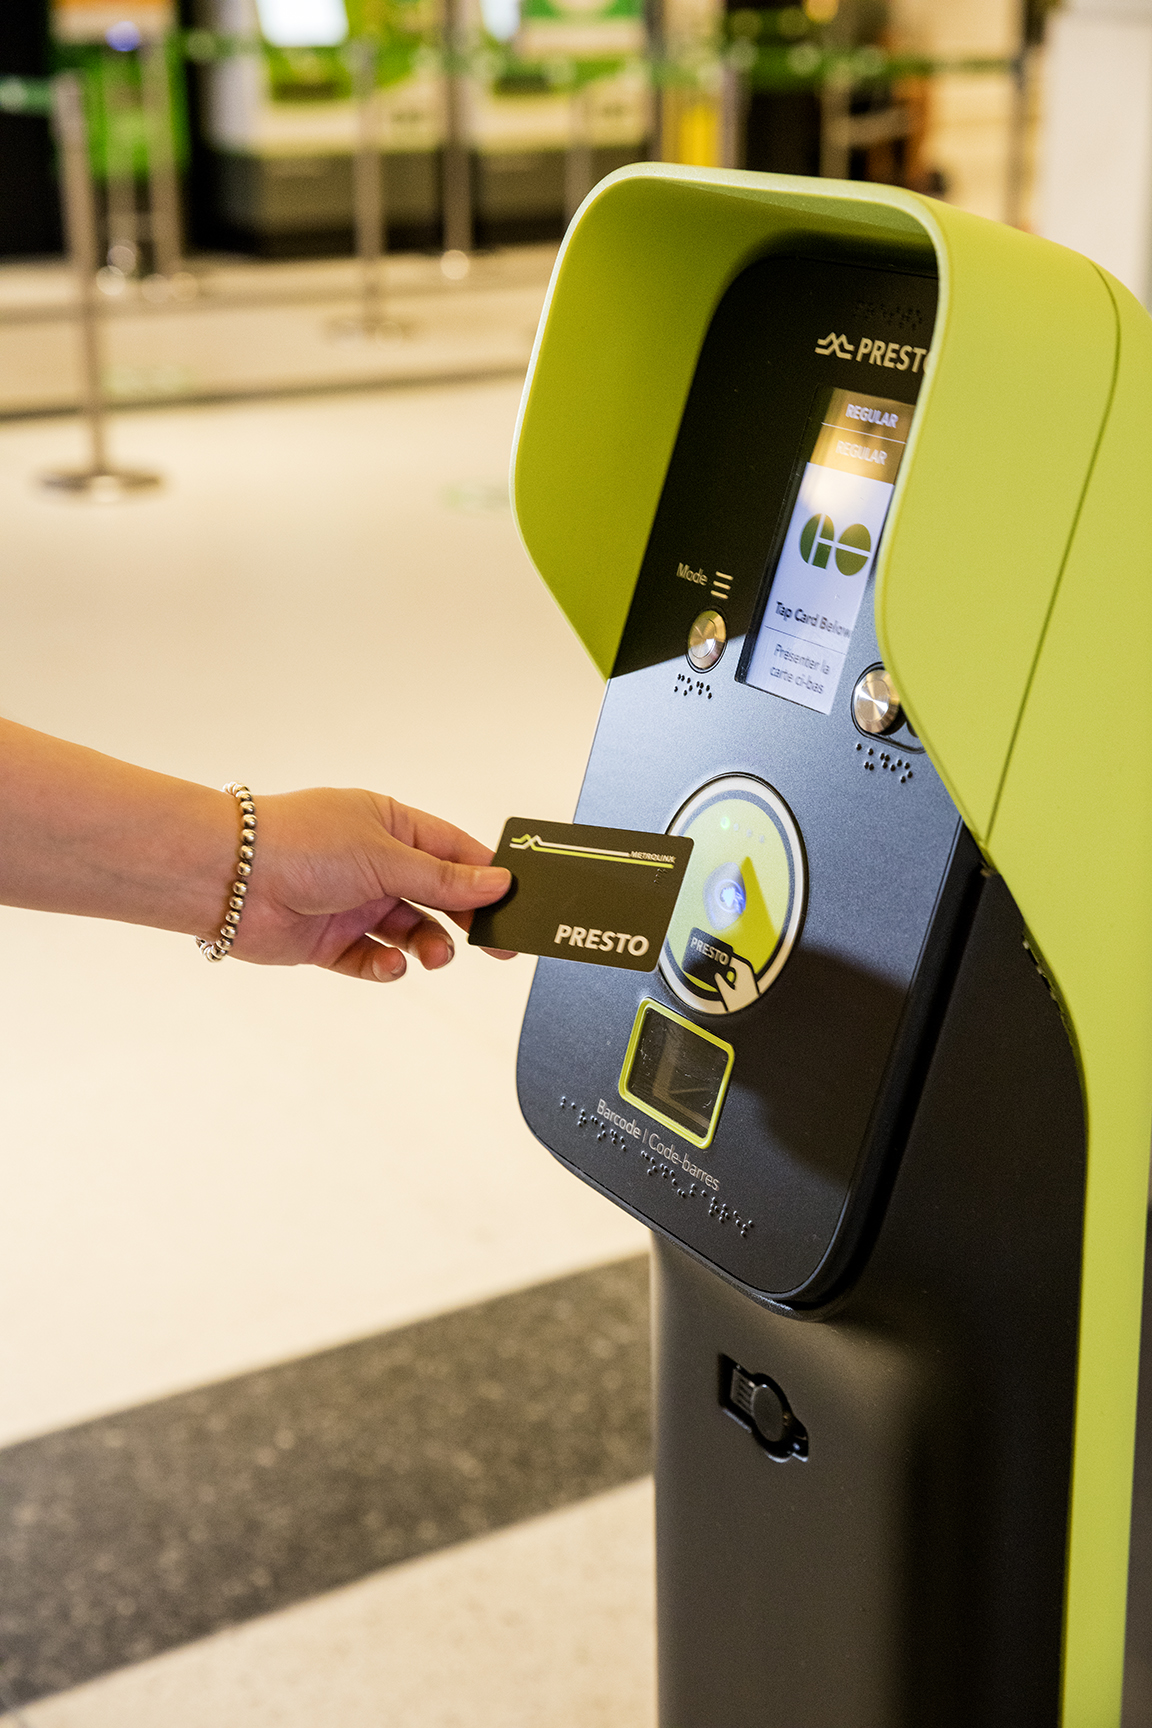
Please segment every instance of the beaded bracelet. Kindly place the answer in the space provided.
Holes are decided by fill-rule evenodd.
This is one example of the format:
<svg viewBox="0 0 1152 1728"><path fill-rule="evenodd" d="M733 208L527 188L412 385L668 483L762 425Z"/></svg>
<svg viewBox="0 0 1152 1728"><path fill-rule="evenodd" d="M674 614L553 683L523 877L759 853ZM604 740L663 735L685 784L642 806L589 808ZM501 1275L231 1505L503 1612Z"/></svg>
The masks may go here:
<svg viewBox="0 0 1152 1728"><path fill-rule="evenodd" d="M226 957L232 945L244 907L254 854L256 821L255 806L247 786L229 783L221 789L236 798L241 810L241 835L236 874L237 879L233 881L223 924L216 939L196 938L198 947L208 961L217 962Z"/></svg>

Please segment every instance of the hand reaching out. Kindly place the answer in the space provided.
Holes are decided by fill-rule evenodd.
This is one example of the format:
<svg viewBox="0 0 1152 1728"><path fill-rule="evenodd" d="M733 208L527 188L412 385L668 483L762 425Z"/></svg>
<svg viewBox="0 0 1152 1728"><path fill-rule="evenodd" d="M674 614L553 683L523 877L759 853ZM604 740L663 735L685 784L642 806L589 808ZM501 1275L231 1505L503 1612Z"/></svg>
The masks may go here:
<svg viewBox="0 0 1152 1728"><path fill-rule="evenodd" d="M366 980L386 982L403 976L408 952L429 970L444 966L453 956L449 934L423 907L444 913L465 931L473 909L497 900L509 887L509 872L489 867L492 853L458 827L369 791L319 789L256 797L257 835L252 874L232 955L262 964L313 964ZM236 801L227 793L144 769L0 719L0 904L124 921L214 939L222 921L237 862L240 826Z"/></svg>
<svg viewBox="0 0 1152 1728"><path fill-rule="evenodd" d="M509 888L509 872L490 867L491 851L450 823L377 794L358 790L317 789L257 798L257 857L239 933L232 951L236 958L269 964L313 964L363 979L385 982L400 978L406 970L405 952L415 955L429 971L449 963L455 949L449 933L421 907L444 911L461 930L468 930L473 909L498 899Z"/></svg>

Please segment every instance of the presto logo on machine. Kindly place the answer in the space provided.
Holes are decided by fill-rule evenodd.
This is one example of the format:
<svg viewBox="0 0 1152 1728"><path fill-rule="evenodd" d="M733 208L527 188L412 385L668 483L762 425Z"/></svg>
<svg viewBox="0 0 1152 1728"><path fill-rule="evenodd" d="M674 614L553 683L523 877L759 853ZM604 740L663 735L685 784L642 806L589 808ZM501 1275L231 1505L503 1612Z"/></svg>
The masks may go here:
<svg viewBox="0 0 1152 1728"><path fill-rule="evenodd" d="M910 370L915 374L920 371L922 361L928 352L927 348L874 337L861 337L855 344L844 334L831 332L816 342L814 351L817 356L864 362L903 372Z"/></svg>

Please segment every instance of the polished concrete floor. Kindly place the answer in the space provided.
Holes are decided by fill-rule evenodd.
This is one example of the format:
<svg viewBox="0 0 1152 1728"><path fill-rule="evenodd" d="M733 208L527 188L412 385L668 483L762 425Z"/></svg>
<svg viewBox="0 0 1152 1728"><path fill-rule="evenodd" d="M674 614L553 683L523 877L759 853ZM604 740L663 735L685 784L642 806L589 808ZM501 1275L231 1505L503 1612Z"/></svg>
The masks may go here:
<svg viewBox="0 0 1152 1728"><path fill-rule="evenodd" d="M188 938L4 909L0 1118L5 1164L4 1251L0 1258L0 1446L14 1443L644 1250L643 1231L555 1166L523 1127L515 1100L513 1058L532 963L497 964L463 947L449 972L378 990L318 972L204 965ZM0 709L11 718L209 784L240 776L260 791L317 783L369 785L440 812L493 841L509 813L570 816L598 709L601 683L527 562L506 504L505 477L519 384L493 381L267 404L153 410L125 416L113 429L116 455L164 474L157 494L110 507L68 503L38 485L41 473L83 459L79 429L67 419L0 427ZM636 1487L430 1557L31 1707L43 1724L372 1722L640 1724L650 1707L650 1543L645 1489Z"/></svg>

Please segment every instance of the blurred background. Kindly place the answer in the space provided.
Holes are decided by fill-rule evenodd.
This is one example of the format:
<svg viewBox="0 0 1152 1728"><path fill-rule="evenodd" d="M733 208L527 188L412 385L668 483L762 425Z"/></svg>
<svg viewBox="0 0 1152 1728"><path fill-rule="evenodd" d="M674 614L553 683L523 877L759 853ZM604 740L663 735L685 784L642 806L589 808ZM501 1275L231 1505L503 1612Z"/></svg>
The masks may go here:
<svg viewBox="0 0 1152 1728"><path fill-rule="evenodd" d="M442 813L493 843L509 813L570 817L598 710L601 684L526 561L508 508L506 470L521 385L560 236L595 181L624 163L658 160L894 183L1087 251L1147 301L1152 244L1152 0L830 0L757 8L705 0L38 0L5 0L0 28L0 712L170 774L268 791L315 783L368 785ZM0 1714L34 1728L302 1728L324 1719L348 1728L649 1728L654 1720L645 1232L554 1165L518 1118L513 1067L531 962L500 966L462 947L450 972L375 990L327 975L203 964L189 939L1 908L3 1251L0 1255Z"/></svg>

